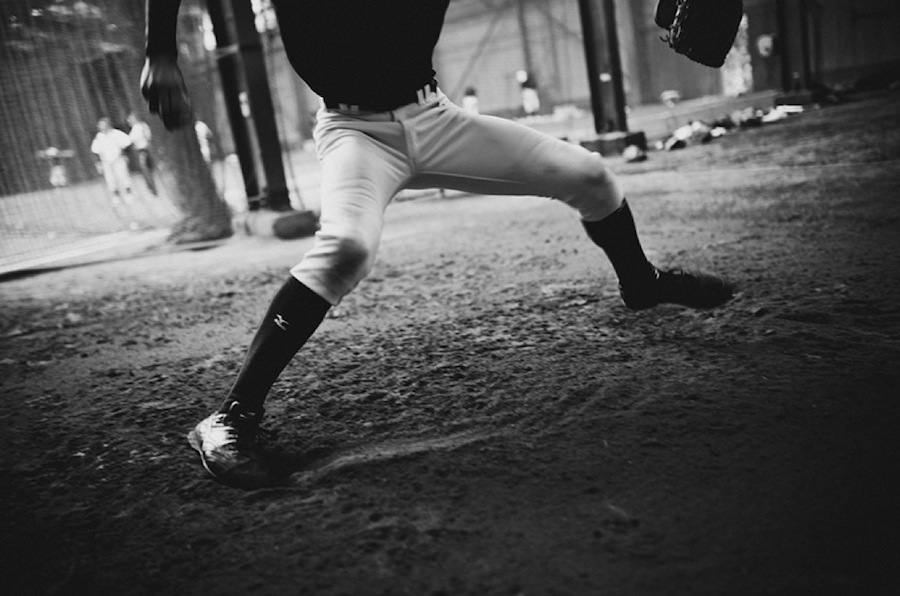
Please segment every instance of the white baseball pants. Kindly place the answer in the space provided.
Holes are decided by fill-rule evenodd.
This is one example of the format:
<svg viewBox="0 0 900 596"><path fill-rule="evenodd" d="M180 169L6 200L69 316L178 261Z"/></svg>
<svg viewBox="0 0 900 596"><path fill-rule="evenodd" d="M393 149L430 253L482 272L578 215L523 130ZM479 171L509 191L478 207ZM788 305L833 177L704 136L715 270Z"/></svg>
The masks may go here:
<svg viewBox="0 0 900 596"><path fill-rule="evenodd" d="M131 186L131 180L127 158L123 155L112 161L101 161L101 167L108 191L113 194L130 192Z"/></svg>
<svg viewBox="0 0 900 596"><path fill-rule="evenodd" d="M544 196L557 199L576 209L584 221L599 221L621 206L623 194L613 174L605 166L600 155L506 119L469 113L454 105L441 91L429 92L421 101L389 112L363 113L320 108L314 137L322 170L320 227L312 249L290 270L294 277L335 306L371 271L382 233L384 211L395 195L404 188L443 188L480 194Z"/></svg>

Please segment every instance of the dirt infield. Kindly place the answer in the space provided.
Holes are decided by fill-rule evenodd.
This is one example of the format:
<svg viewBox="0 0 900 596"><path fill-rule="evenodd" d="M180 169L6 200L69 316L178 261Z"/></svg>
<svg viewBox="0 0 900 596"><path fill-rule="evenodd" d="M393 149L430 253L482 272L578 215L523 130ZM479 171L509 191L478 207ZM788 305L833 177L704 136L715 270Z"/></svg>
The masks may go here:
<svg viewBox="0 0 900 596"><path fill-rule="evenodd" d="M309 242L238 238L218 248L68 269L0 284L2 303L0 478L0 589L7 594L254 594L431 596L869 594L896 593L899 520L895 487L900 449L900 102L894 94L858 99L631 165L615 160L650 256L659 264L726 270L742 290L732 305L705 313L670 307L632 314L618 303L612 269L564 206L536 198L463 197L395 203L376 270L331 316L277 383L268 405L267 426L278 433L275 448L292 473L284 486L247 493L209 482L183 435L221 400L266 303Z"/></svg>

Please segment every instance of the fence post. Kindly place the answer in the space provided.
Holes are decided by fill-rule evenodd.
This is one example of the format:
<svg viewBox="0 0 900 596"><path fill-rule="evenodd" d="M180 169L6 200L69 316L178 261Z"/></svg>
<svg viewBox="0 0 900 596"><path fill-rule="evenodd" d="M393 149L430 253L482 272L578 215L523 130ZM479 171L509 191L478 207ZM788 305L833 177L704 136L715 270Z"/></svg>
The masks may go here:
<svg viewBox="0 0 900 596"><path fill-rule="evenodd" d="M249 0L231 0L238 44L252 117L261 156L266 182L266 190L262 200L262 207L278 211L290 210L291 206L288 193L283 166L281 145L279 139L274 110L260 35L255 26L255 16Z"/></svg>
<svg viewBox="0 0 900 596"><path fill-rule="evenodd" d="M614 0L579 0L579 10L582 27L591 103L596 139L582 142L585 147L603 154L622 153L628 146L636 146L645 152L647 144L644 132L628 132L620 54L616 29ZM606 93L601 83L608 83L612 88ZM602 3L602 15L594 9ZM597 40L602 37L602 44Z"/></svg>
<svg viewBox="0 0 900 596"><path fill-rule="evenodd" d="M284 173L281 150L259 33L255 29L254 15L249 0L206 0L217 43L217 61L221 76L227 112L243 177L250 211L262 207L279 211L291 209ZM258 147L267 189L263 195L260 189L254 139ZM241 106L241 92L245 90L253 122L253 131L249 128Z"/></svg>
<svg viewBox="0 0 900 596"><path fill-rule="evenodd" d="M592 4L593 0L578 0L580 18L582 27L583 44L584 46L590 95L590 100L594 123L595 132L599 134L603 132L605 125L603 102L600 81L600 72L595 27L595 18Z"/></svg>
<svg viewBox="0 0 900 596"><path fill-rule="evenodd" d="M229 23L230 17L224 0L207 0L207 5L216 40L216 61L221 79L225 106L235 146L235 151L240 165L246 193L251 211L258 208L260 191L252 140L241 106L240 96L242 87L241 69L236 41Z"/></svg>

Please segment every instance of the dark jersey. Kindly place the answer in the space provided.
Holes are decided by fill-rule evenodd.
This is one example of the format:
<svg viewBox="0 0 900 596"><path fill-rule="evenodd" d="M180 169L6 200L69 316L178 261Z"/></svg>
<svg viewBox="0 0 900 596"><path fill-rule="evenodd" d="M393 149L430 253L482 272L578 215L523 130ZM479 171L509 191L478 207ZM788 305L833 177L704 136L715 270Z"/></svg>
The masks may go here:
<svg viewBox="0 0 900 596"><path fill-rule="evenodd" d="M432 57L450 0L273 0L287 56L297 73L314 91L328 101L360 105L398 106L408 102L410 95L428 84L434 76Z"/></svg>

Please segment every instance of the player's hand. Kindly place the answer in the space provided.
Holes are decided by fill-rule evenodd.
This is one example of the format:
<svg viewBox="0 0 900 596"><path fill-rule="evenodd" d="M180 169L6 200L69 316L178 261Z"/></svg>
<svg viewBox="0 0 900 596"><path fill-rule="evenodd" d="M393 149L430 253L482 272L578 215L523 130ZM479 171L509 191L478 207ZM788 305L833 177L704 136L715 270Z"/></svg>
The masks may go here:
<svg viewBox="0 0 900 596"><path fill-rule="evenodd" d="M176 56L161 55L146 58L143 68L140 81L142 94L147 102L150 112L159 115L166 129L171 130L185 126L192 122L192 107L182 73L177 64Z"/></svg>

